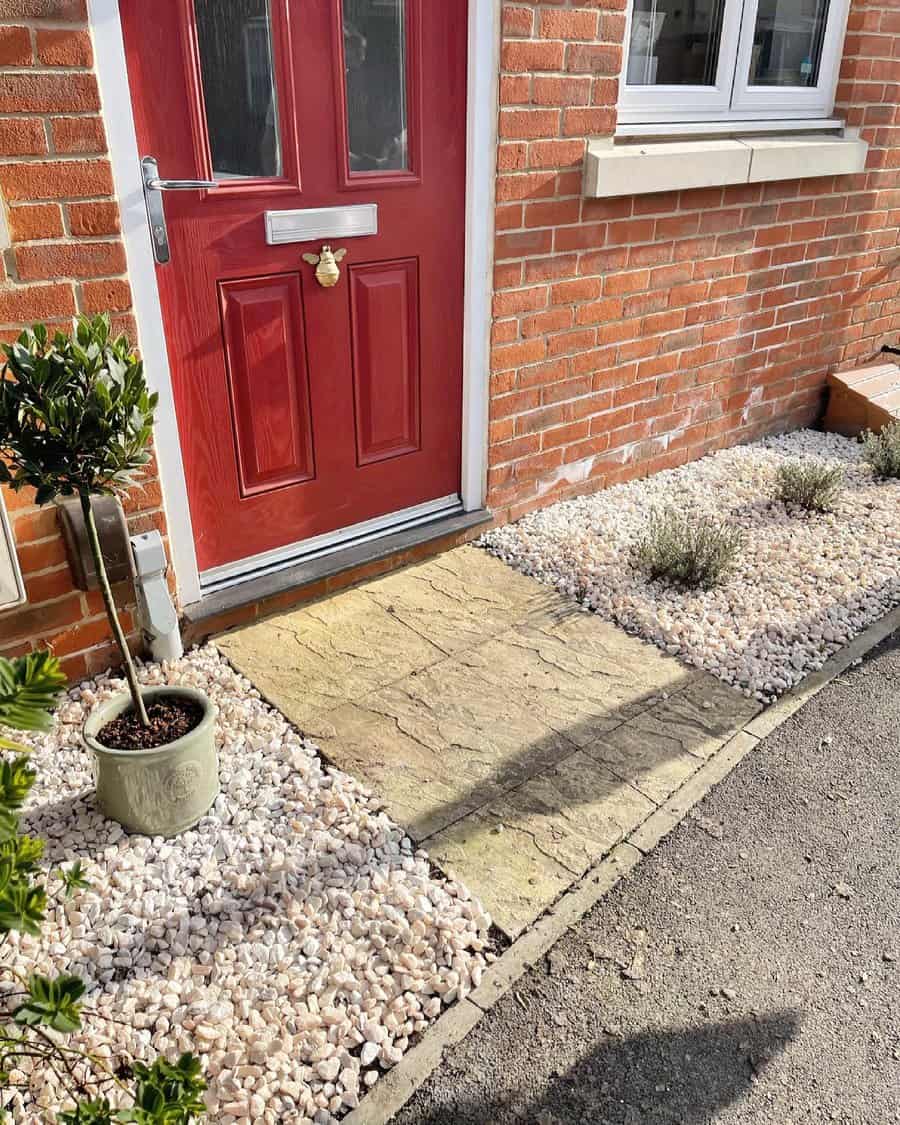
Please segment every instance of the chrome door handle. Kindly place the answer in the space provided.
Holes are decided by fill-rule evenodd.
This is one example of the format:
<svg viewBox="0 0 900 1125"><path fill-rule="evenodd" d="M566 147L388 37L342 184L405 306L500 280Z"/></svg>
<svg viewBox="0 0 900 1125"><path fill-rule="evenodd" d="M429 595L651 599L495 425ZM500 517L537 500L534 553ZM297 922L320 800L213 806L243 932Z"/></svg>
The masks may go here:
<svg viewBox="0 0 900 1125"><path fill-rule="evenodd" d="M160 178L156 159L151 156L144 156L141 161L143 191L155 260L159 264L167 264L171 258L163 202L161 193L165 191L196 190L211 190L219 187L219 182L212 180L170 180Z"/></svg>
<svg viewBox="0 0 900 1125"><path fill-rule="evenodd" d="M151 189L159 191L215 189L220 186L218 181L210 180L175 180L154 178L147 181L146 186Z"/></svg>

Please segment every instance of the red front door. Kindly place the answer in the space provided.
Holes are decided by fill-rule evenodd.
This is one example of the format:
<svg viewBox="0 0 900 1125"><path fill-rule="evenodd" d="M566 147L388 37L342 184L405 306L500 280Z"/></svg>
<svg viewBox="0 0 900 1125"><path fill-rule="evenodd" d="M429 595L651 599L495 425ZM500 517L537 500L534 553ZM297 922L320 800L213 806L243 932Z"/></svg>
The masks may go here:
<svg viewBox="0 0 900 1125"><path fill-rule="evenodd" d="M462 336L465 205L466 0L119 0L139 144L165 179L215 179L218 190L164 193L171 261L157 267L200 572L457 493L460 480ZM320 255L327 244L340 258L338 283L326 288L304 255Z"/></svg>

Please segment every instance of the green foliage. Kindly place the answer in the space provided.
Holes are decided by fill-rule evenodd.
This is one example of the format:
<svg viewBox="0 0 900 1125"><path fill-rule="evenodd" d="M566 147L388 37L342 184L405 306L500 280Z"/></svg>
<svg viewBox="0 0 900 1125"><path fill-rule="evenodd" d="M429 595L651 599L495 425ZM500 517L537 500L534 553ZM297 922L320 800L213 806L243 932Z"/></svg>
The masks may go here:
<svg viewBox="0 0 900 1125"><path fill-rule="evenodd" d="M35 973L25 981L5 967L0 958L0 1122L10 1117L2 1105L2 1092L13 1087L11 1073L26 1060L33 1068L52 1067L58 1076L68 1078L73 1107L62 1112L58 1120L69 1125L113 1125L130 1122L140 1125L191 1125L205 1114L201 1095L206 1088L198 1060L186 1053L174 1064L158 1058L150 1067L135 1062L131 1087L81 1050L67 1045L62 1037L80 1029L88 1013L82 1009L85 981L67 973L52 978ZM38 879L44 841L21 834L19 814L37 778L24 752L13 758L0 758L0 936L16 930L38 937L47 909L47 890ZM57 662L43 653L0 664L0 721L17 729L42 730L49 724L49 711L65 683ZM81 1097L89 1081L92 1086L117 1085L131 1093L131 1108L114 1110L104 1095L88 1101ZM68 896L88 885L80 859L58 873L62 893Z"/></svg>
<svg viewBox="0 0 900 1125"><path fill-rule="evenodd" d="M56 1031L69 1033L77 1030L81 1025L81 1008L80 1001L85 991L85 984L80 978L70 975L61 975L55 979L33 974L28 981L28 999L13 1011L13 1017L17 1023L30 1027L44 1026Z"/></svg>
<svg viewBox="0 0 900 1125"><path fill-rule="evenodd" d="M157 1058L150 1067L136 1062L133 1067L136 1080L135 1105L129 1110L121 1111L115 1120L143 1125L187 1125L205 1110L201 1095L206 1088L199 1061L191 1054L183 1054L175 1064Z"/></svg>
<svg viewBox="0 0 900 1125"><path fill-rule="evenodd" d="M133 1067L135 1081L134 1104L130 1109L113 1110L107 1099L80 1103L74 1109L63 1112L60 1117L61 1125L113 1125L117 1123L133 1123L137 1125L190 1125L206 1112L201 1096L206 1088L198 1059L189 1054L183 1054L175 1064L157 1058L150 1067L136 1062Z"/></svg>
<svg viewBox="0 0 900 1125"><path fill-rule="evenodd" d="M206 1088L198 1059L189 1054L183 1054L175 1064L157 1058L150 1067L136 1062L133 1067L135 1081L134 1105L127 1109L113 1110L107 1098L86 1102L80 1102L73 1109L64 1111L60 1116L61 1125L114 1125L118 1123L132 1123L136 1125L189 1125L204 1115L205 1109L201 1096Z"/></svg>
<svg viewBox="0 0 900 1125"><path fill-rule="evenodd" d="M84 515L88 539L110 625L122 657L134 708L145 726L148 721L130 651L114 605L91 506L92 495L126 491L150 460L149 448L158 396L149 392L141 364L124 335L112 340L108 315L91 317L79 317L73 336L58 332L51 338L44 324L36 324L11 345L2 345L7 359L0 375L0 480L16 490L32 486L37 504L48 503L58 496L79 495Z"/></svg>
<svg viewBox="0 0 900 1125"><path fill-rule="evenodd" d="M111 339L109 316L80 317L73 336L58 332L51 338L45 325L37 324L22 333L14 344L2 346L7 359L0 380L0 454L8 463L8 468L0 459L0 478L17 490L27 485L37 489L36 502L41 505L61 495L108 493L128 488L151 458L148 450L158 396L149 392L140 362L124 336Z"/></svg>
<svg viewBox="0 0 900 1125"><path fill-rule="evenodd" d="M0 844L0 933L19 931L36 937L40 932L40 925L45 917L47 898L43 885L34 883L33 879L43 848L43 842L26 836L14 835ZM16 815L4 809L5 818L11 818L17 830L18 822Z"/></svg>
<svg viewBox="0 0 900 1125"><path fill-rule="evenodd" d="M116 1119L108 1099L103 1098L89 1102L81 1101L73 1109L64 1111L59 1115L60 1125L112 1125Z"/></svg>
<svg viewBox="0 0 900 1125"><path fill-rule="evenodd" d="M63 884L64 894L67 899L72 897L77 890L88 889L91 883L83 876L83 863L78 859L67 869L62 868L58 869L57 874Z"/></svg>
<svg viewBox="0 0 900 1125"><path fill-rule="evenodd" d="M10 661L0 656L0 724L23 731L43 731L50 727L51 713L66 682L57 659L48 652L37 652ZM0 749L22 750L18 745L0 737ZM11 796L5 790L7 802Z"/></svg>
<svg viewBox="0 0 900 1125"><path fill-rule="evenodd" d="M868 430L863 436L863 441L865 458L879 477L886 478L900 478L900 420L889 423L878 435Z"/></svg>
<svg viewBox="0 0 900 1125"><path fill-rule="evenodd" d="M839 466L831 466L818 461L791 460L780 465L777 472L776 497L786 504L796 505L808 511L825 512L832 510L841 490L844 478L844 470Z"/></svg>
<svg viewBox="0 0 900 1125"><path fill-rule="evenodd" d="M23 754L11 761L7 759L0 760L0 803L7 810L17 810L21 808L33 785L36 776L34 770L30 767L28 758Z"/></svg>
<svg viewBox="0 0 900 1125"><path fill-rule="evenodd" d="M692 520L671 508L651 513L647 534L636 544L635 556L639 566L646 571L651 579L661 579L683 587L708 589L724 580L732 570L745 542L744 534L740 529L708 516Z"/></svg>
<svg viewBox="0 0 900 1125"><path fill-rule="evenodd" d="M43 885L33 883L33 878L43 851L43 841L19 834L19 811L34 783L35 775L25 756L21 755L11 761L7 759L0 761L0 934L18 930L36 937L40 932L40 923L44 920L47 900Z"/></svg>

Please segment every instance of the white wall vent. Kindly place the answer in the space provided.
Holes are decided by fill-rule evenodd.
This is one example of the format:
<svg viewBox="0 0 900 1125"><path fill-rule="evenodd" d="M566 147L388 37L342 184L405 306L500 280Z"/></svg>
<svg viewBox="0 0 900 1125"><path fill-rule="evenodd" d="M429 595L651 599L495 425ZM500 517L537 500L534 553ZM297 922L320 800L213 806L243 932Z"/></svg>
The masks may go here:
<svg viewBox="0 0 900 1125"><path fill-rule="evenodd" d="M10 525L2 493L0 493L0 611L26 602L25 589L16 553Z"/></svg>

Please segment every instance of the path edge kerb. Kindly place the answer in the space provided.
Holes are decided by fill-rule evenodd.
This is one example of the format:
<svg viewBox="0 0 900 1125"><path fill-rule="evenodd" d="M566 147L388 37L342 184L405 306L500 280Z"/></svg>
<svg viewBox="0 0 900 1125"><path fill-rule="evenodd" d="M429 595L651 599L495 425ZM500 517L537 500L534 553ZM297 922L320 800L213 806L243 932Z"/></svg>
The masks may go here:
<svg viewBox="0 0 900 1125"><path fill-rule="evenodd" d="M478 988L446 1011L394 1068L382 1077L356 1109L342 1119L342 1125L387 1125L442 1062L444 1051L462 1041L526 971L538 962L574 923L578 922L683 820L687 814L765 738L780 727L817 694L900 628L900 607L896 608L863 632L779 700L737 729L717 754L704 765L683 786L573 886L487 969Z"/></svg>

